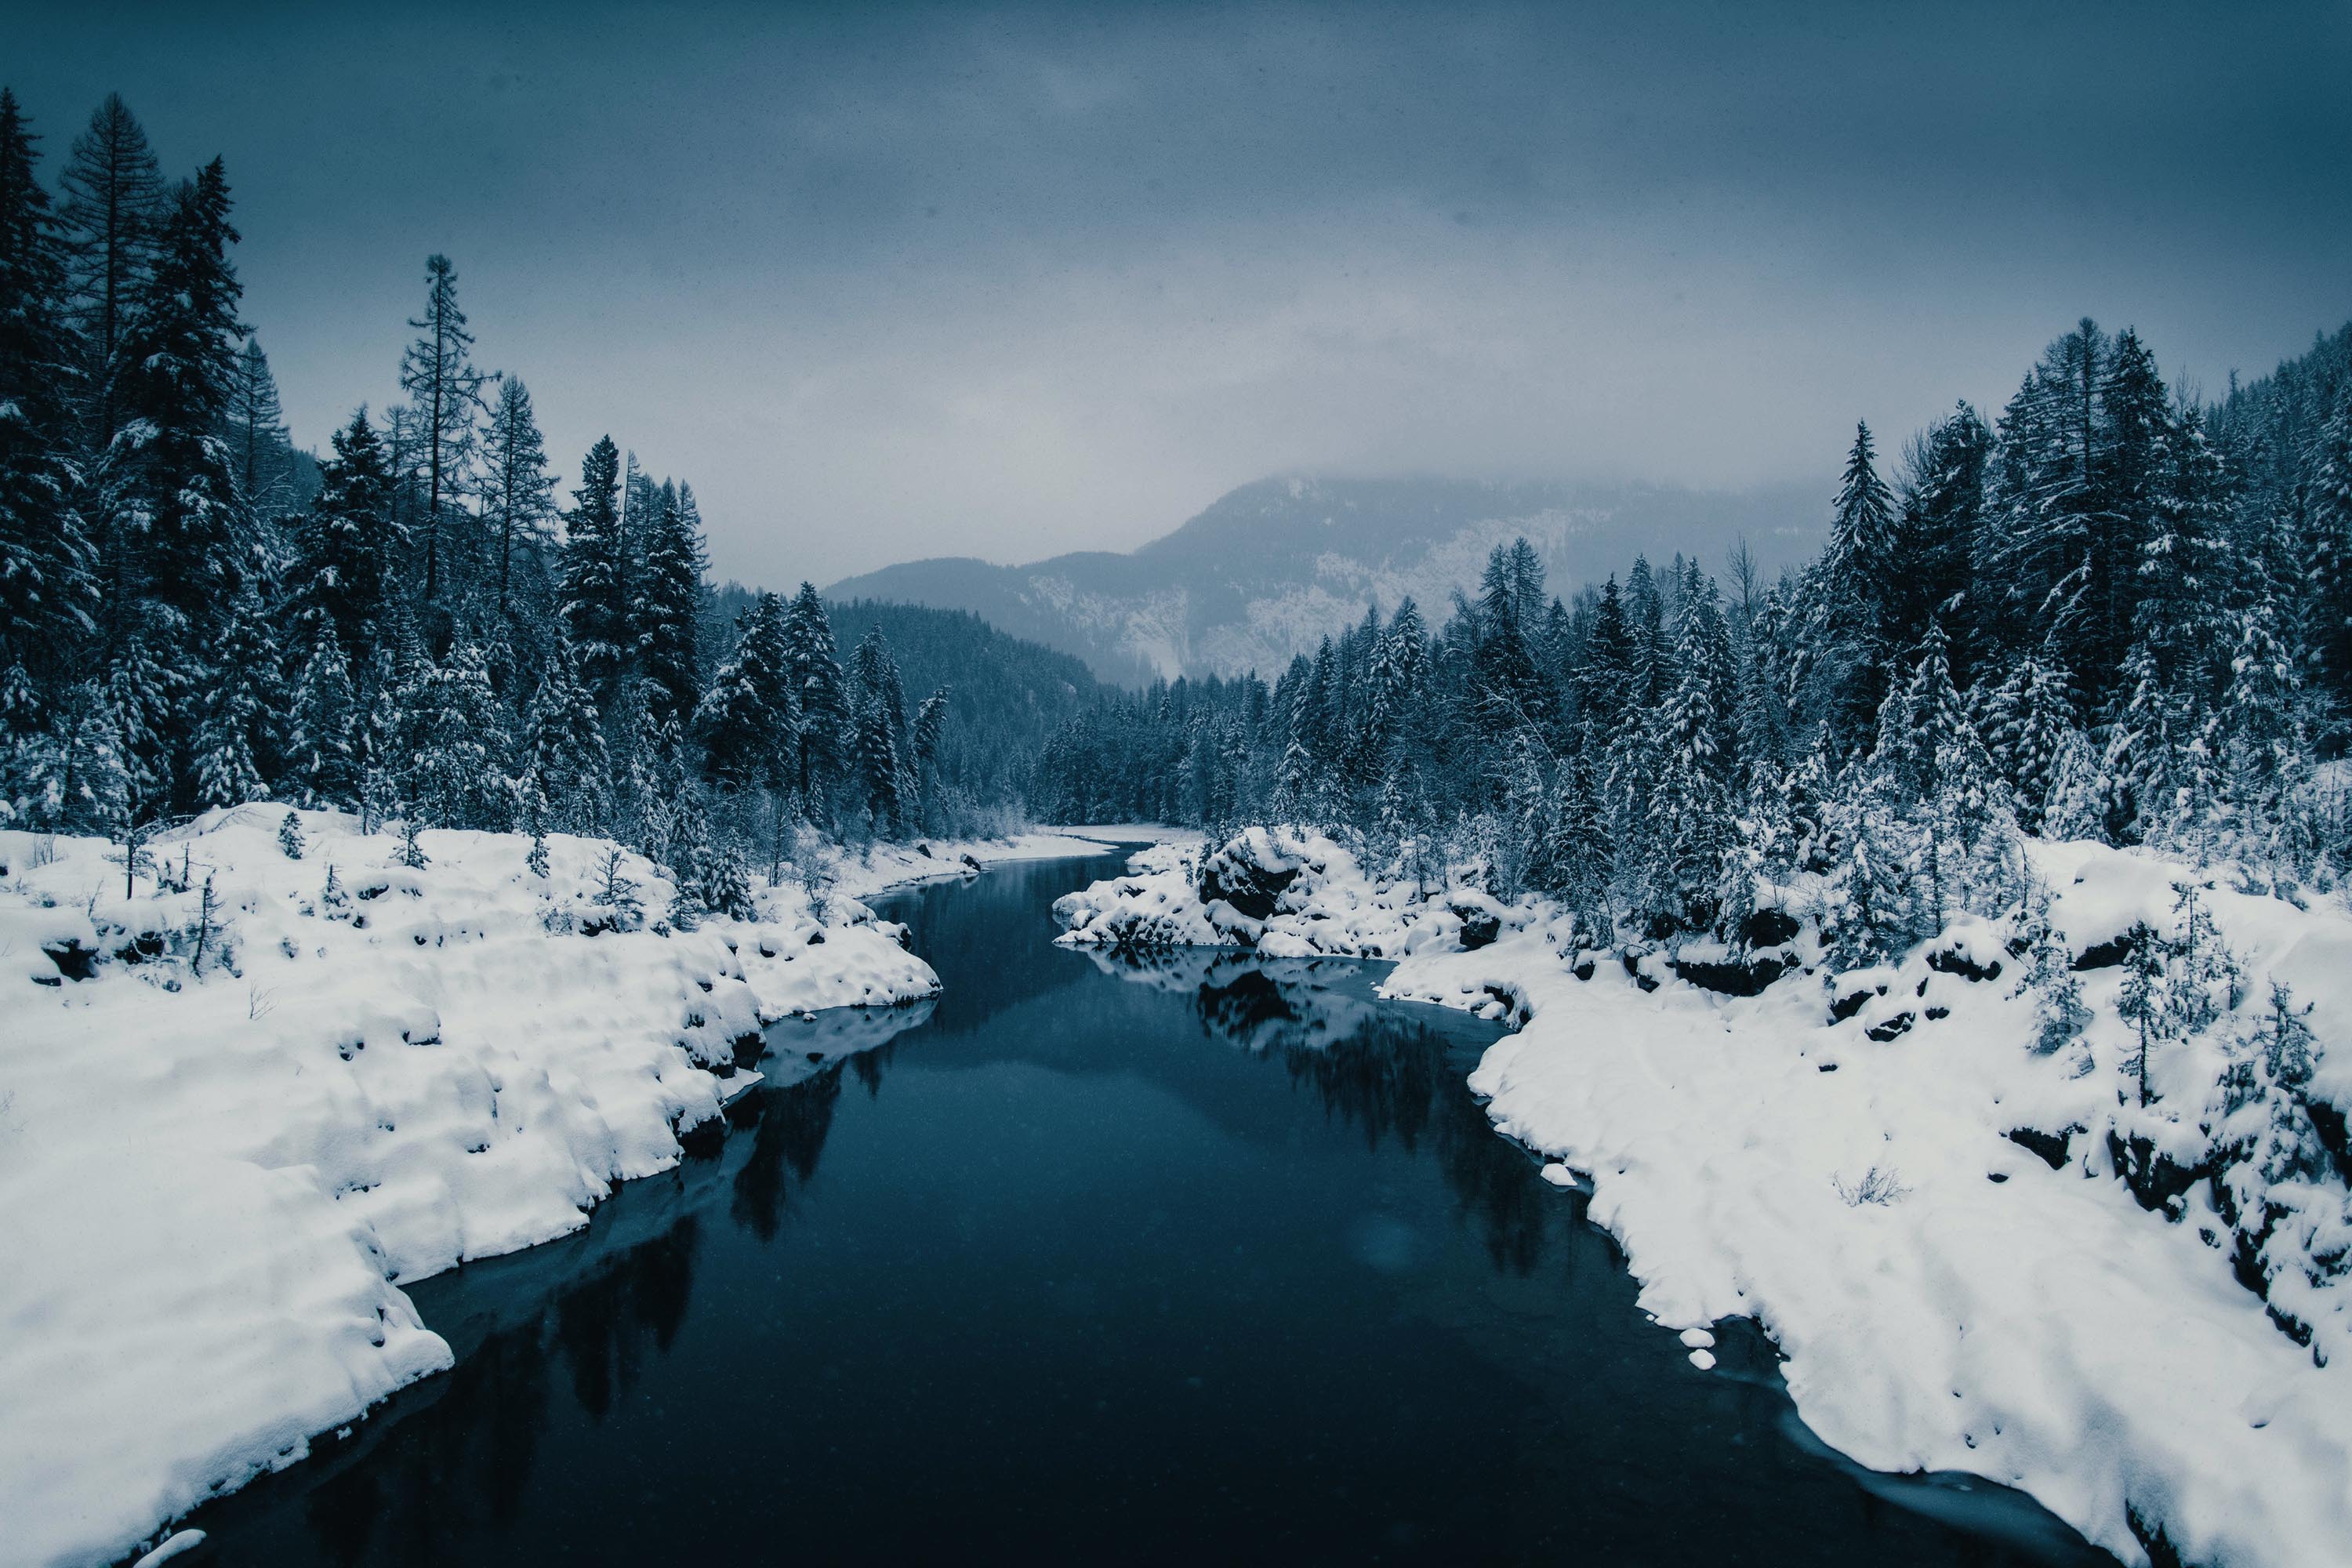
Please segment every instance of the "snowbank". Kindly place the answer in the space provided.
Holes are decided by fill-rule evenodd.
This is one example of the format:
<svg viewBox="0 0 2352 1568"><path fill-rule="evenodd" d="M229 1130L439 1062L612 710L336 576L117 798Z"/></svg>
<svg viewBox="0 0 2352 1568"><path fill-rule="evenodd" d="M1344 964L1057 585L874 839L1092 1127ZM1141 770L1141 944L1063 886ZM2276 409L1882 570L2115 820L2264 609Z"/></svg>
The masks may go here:
<svg viewBox="0 0 2352 1568"><path fill-rule="evenodd" d="M862 898L908 884L975 874L987 867L1017 862L1095 856L1118 843L1139 843L1199 837L1175 830L1139 825L1109 828L1076 827L1032 832L999 839L924 839L904 844L877 843L859 854L845 856L838 868L839 888Z"/></svg>
<svg viewBox="0 0 2352 1568"><path fill-rule="evenodd" d="M399 864L401 843L333 814L299 813L303 858L289 858L278 839L283 808L250 806L208 816L150 851L176 891L143 874L127 899L120 849L100 840L0 837L0 1563L45 1564L118 1558L194 1503L305 1454L309 1436L350 1420L399 1386L450 1364L448 1345L420 1321L398 1284L573 1231L614 1183L670 1167L679 1134L749 1085L763 1024L820 1009L905 1002L936 993L937 976L856 900L835 895L821 927L796 889L767 890L757 920L667 931L670 885L648 861L622 857L647 929L614 930L603 843L553 836L544 878L528 866L526 837L427 830L421 869ZM859 1030L828 1030L823 1050L856 1048Z"/></svg>
<svg viewBox="0 0 2352 1568"><path fill-rule="evenodd" d="M2086 844L2032 847L2068 952L2098 965L2076 973L2094 1020L2078 1045L2037 1055L2033 997L2019 993L2017 932L1978 921L1877 971L1831 978L1802 935L1780 955L1790 969L1755 996L1731 997L1681 982L1664 952L1627 963L1570 953L1570 922L1544 905L1491 909L1492 934L1465 919L1475 898L1378 886L1343 849L1318 837L1255 831L1207 862L1164 849L1057 907L1072 944L1148 950L1178 942L1402 957L1383 994L1472 1008L1525 1025L1488 1051L1471 1080L1500 1131L1588 1177L1591 1215L1622 1244L1647 1310L1675 1331L1752 1316L1775 1337L1800 1415L1824 1439L1874 1468L1968 1471L2021 1488L2128 1562L2159 1531L2183 1560L2198 1563L2340 1564L2352 1536L2352 1381L2341 1184L2285 1182L2267 1195L2305 1230L2270 1242L2269 1307L2242 1279L2241 1242L2213 1202L2230 1130L2215 1085L2228 1068L2227 1025L2160 1050L2148 1065L2155 1103L2140 1107L2115 941L2137 920L2166 929L2183 868ZM2200 891L2255 997L2276 977L2313 1005L2315 1107L2352 1103L2352 919L2220 889ZM1202 896L1252 880L1274 906L1255 916Z"/></svg>

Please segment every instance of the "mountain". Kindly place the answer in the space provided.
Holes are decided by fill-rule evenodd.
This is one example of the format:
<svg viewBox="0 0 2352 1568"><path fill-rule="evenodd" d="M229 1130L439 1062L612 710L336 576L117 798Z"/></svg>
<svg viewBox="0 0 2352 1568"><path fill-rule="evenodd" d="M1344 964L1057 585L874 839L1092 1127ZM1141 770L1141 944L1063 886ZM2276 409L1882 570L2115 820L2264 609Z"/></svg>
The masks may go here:
<svg viewBox="0 0 2352 1568"><path fill-rule="evenodd" d="M1128 553L1077 552L1024 566L1001 566L965 557L912 562L842 581L826 592L829 600L876 599L968 610L1005 632L1080 657L1101 679L1134 685L1162 676L1274 672L1377 604L1384 613L1410 593L1437 619L1454 588L1472 589L1490 547L1524 534L1544 557L1553 588L1564 595L1626 569L1639 552L1659 559L1695 552L1717 570L1741 539L1766 572L1800 562L1818 549L1832 482L1786 484L1727 495L1654 486L1289 478L1263 480L1232 491L1172 532Z"/></svg>

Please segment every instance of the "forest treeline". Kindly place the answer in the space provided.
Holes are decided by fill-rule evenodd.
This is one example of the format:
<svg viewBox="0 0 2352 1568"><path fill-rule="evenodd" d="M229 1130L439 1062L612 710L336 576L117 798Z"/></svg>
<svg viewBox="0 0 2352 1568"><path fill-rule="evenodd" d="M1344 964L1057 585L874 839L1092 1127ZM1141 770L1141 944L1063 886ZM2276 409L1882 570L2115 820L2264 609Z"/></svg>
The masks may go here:
<svg viewBox="0 0 2352 1568"><path fill-rule="evenodd" d="M1038 765L1032 805L1050 819L1303 822L1349 830L1383 857L1477 862L1505 895L1533 889L1570 902L1593 942L1741 931L1758 891L1811 874L1825 936L1853 962L1894 952L1968 908L1995 913L2022 898L2016 832L2154 846L2284 889L2336 884L2352 852L2337 768L2352 688L2352 327L2213 404L2167 385L2147 344L2085 321L2053 342L1994 422L1965 404L1906 444L1888 478L1868 427L1857 427L1820 557L1769 582L1738 555L1718 577L1681 558L1559 598L1526 542L1494 552L1475 598L1457 594L1437 626L1409 600L1329 639L1276 679L1182 681L1100 701L1055 733Z"/></svg>
<svg viewBox="0 0 2352 1568"><path fill-rule="evenodd" d="M639 847L719 903L738 903L749 864L778 865L808 834L844 838L973 829L1003 821L1043 734L1093 683L972 622L898 605L828 609L806 583L791 597L736 591L724 607L707 584L700 519L691 486L647 474L607 436L584 455L580 485L560 497L525 382L481 367L450 260L430 257L393 403L353 412L319 463L291 445L262 342L241 318L230 185L220 160L169 184L136 118L110 96L71 145L52 192L40 176L40 142L12 95L0 91L0 818L16 826L135 837L175 816L260 799L359 811L370 824L600 833ZM912 636L940 681L910 701L884 625ZM856 627L845 657L835 616Z"/></svg>

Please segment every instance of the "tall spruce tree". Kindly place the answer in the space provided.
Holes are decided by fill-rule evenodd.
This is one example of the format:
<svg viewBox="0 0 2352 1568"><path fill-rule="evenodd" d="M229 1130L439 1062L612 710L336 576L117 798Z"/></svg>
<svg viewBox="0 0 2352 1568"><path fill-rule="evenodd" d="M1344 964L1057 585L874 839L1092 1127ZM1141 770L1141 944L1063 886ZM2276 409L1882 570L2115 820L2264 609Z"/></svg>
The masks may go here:
<svg viewBox="0 0 2352 1568"><path fill-rule="evenodd" d="M635 575L632 618L636 659L646 689L648 710L656 723L680 722L694 713L700 679L699 630L702 617L704 553L698 514L690 488L664 483L655 496L646 525L643 567Z"/></svg>
<svg viewBox="0 0 2352 1568"><path fill-rule="evenodd" d="M455 268L446 256L436 253L426 262L428 298L423 313L407 324L419 334L405 352L401 370L401 387L412 399L425 489L420 523L425 543L424 596L428 605L438 598L444 574L443 544L446 509L467 490L478 454L479 425L488 413L481 392L488 376L470 363L474 339L457 300Z"/></svg>
<svg viewBox="0 0 2352 1568"><path fill-rule="evenodd" d="M813 584L803 582L785 616L784 644L798 719L795 733L794 784L806 811L814 820L824 821L825 801L844 775L849 757L849 705L831 622Z"/></svg>
<svg viewBox="0 0 2352 1568"><path fill-rule="evenodd" d="M226 254L239 236L229 221L230 200L223 164L217 157L175 191L157 244L154 266L139 296L120 384L121 407L131 418L115 443L130 458L134 513L151 558L148 590L171 614L185 658L195 658L255 566L250 532L243 526L229 451L219 439L236 378L237 345L246 330L235 312L242 289Z"/></svg>
<svg viewBox="0 0 2352 1568"><path fill-rule="evenodd" d="M575 504L567 518L568 536L564 552L562 613L581 679L602 711L612 713L619 705L624 682L632 677L633 637L629 627L630 563L620 508L620 453L609 436L599 438L583 461L582 485L572 492Z"/></svg>
<svg viewBox="0 0 2352 1568"><path fill-rule="evenodd" d="M552 498L555 487L528 389L519 377L504 376L488 420L481 499L487 525L498 543L497 605L501 617L512 614L518 556L533 562L549 543L557 512Z"/></svg>
<svg viewBox="0 0 2352 1568"><path fill-rule="evenodd" d="M70 669L70 657L92 625L94 553L76 501L72 450L77 346L65 321L65 277L59 226L35 170L35 137L12 94L0 87L0 665L19 665L59 679Z"/></svg>
<svg viewBox="0 0 2352 1568"><path fill-rule="evenodd" d="M171 203L146 134L118 94L109 93L76 142L61 176L76 323L85 353L81 388L87 397L88 448L101 455L108 449L124 417L118 382L132 357L131 332L156 260L157 247Z"/></svg>

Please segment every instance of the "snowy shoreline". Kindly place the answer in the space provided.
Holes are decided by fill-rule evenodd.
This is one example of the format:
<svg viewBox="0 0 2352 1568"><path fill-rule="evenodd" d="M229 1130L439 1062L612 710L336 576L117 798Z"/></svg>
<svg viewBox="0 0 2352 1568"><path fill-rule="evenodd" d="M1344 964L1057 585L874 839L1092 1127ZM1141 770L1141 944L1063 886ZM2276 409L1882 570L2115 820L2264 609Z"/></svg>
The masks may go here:
<svg viewBox="0 0 2352 1568"><path fill-rule="evenodd" d="M840 865L821 922L799 887L761 888L757 919L667 928L668 879L652 863L600 841L550 835L544 875L530 865L527 836L425 831L423 868L403 865L402 841L335 813L298 813L299 858L278 839L285 808L254 805L210 814L148 847L168 888L144 870L128 898L120 847L102 840L0 833L0 994L17 1021L0 1044L0 1564L79 1564L121 1559L195 1505L305 1456L310 1441L452 1362L448 1343L418 1319L401 1285L576 1232L615 1184L673 1168L682 1133L762 1079L750 1064L766 1026L836 1008L907 1005L937 994L938 977L860 898L1000 862L1104 853L1103 839L1055 832L992 842L886 846ZM602 894L614 870L632 883L642 916L611 930Z"/></svg>
<svg viewBox="0 0 2352 1568"><path fill-rule="evenodd" d="M2331 1564L2352 1536L2352 1386L2341 1353L2352 1342L2341 1273L2323 1284L2281 1268L2267 1304L2233 1275L2230 1228L2198 1180L2150 1212L2117 1170L2135 1158L2143 1190L2167 1153L2180 1160L2224 1118L2210 1091L2221 1050L2203 1038L2177 1043L2151 1063L2155 1110L2134 1106L2117 965L2079 973L2093 1021L2074 1051L2035 1054L2033 998L2014 994L2019 956L2005 930L1977 921L1835 986L1805 931L1775 955L1788 969L1753 996L1721 995L1676 974L1731 972L1740 956L1696 945L1633 958L1575 953L1569 919L1534 900L1505 905L1473 889L1378 882L1328 838L1257 829L1212 860L1160 849L1056 907L1070 946L1247 946L1267 954L1344 953L1395 961L1382 994L1471 1009L1519 1026L1488 1050L1469 1081L1498 1130L1591 1184L1590 1216L1615 1236L1642 1289L1641 1305L1706 1364L1708 1332L1725 1318L1754 1318L1776 1342L1800 1415L1828 1444L1875 1470L1969 1472L2024 1489L2100 1546L2138 1563L2157 1538L2191 1563ZM2271 978L2291 983L2322 1044L2352 1037L2352 918L2220 889L2202 895L2253 988ZM2137 919L2160 926L2186 868L2085 844L2032 846L2054 896L2051 920L2082 963ZM2341 1242L2342 1189L2306 1181L2263 1195L2315 1220L2310 1257ZM2352 1103L2352 1052L2318 1057L2313 1104Z"/></svg>

